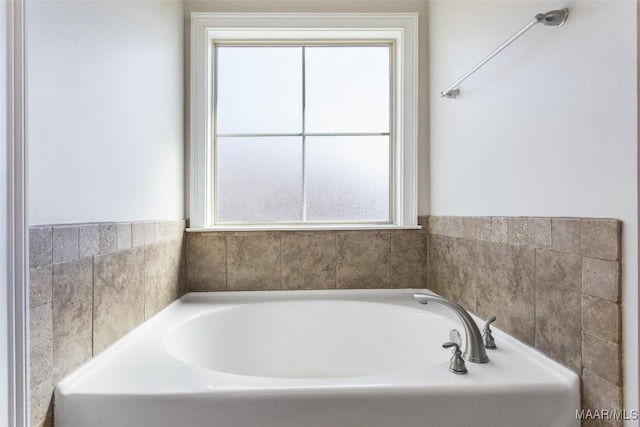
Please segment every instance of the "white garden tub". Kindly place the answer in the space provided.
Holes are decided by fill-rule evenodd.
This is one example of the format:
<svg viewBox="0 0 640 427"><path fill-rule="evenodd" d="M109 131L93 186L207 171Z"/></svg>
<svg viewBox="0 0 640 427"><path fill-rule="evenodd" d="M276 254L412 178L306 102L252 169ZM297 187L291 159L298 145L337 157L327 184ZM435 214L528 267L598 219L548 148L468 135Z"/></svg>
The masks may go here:
<svg viewBox="0 0 640 427"><path fill-rule="evenodd" d="M184 296L63 380L55 391L55 427L254 427L449 427L465 426L484 427L577 427L576 411L579 407L579 384L577 375L500 331L493 332L499 349L488 352L490 363L482 364L467 363L468 375L453 375L448 369L451 351L441 347L453 327L465 334L455 315L437 304L419 305L411 295L421 290L361 290L355 291L318 291L195 293Z"/></svg>

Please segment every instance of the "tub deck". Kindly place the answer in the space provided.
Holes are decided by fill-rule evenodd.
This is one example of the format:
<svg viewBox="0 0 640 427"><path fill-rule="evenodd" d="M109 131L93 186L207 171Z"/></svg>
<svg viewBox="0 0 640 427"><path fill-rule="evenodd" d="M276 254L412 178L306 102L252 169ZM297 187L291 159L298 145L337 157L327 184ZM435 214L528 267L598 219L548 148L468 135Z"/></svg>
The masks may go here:
<svg viewBox="0 0 640 427"><path fill-rule="evenodd" d="M468 375L454 375L448 371L450 350L438 348L448 337L448 325L455 325L462 334L462 327L451 311L435 304L419 305L411 295L424 290L345 290L211 293L187 294L67 377L57 386L55 400L56 427L111 427L115 426L160 427L188 426L193 427L356 427L455 427L460 426L489 427L577 427L576 411L579 407L579 379L574 373L497 329L493 328L498 349L489 351L490 362L486 364L467 363ZM363 362L363 372L348 371L345 375L317 375L308 377L298 368L287 370L279 377L263 376L271 369L242 375L243 364L223 364L225 372L207 367L207 358L189 359L191 350L180 351L191 344L178 341L184 334L179 328L206 314L254 304L291 304L310 302L326 305L326 319L331 317L332 307L347 301L350 311L359 304L379 304L416 316L436 316L444 319L437 331L425 331L427 351L436 355L422 366L399 352L398 360L387 363L382 356L370 355L376 364ZM393 328L383 330L388 319L364 319L371 329L394 335ZM290 324L308 327L304 322L290 319ZM294 351L300 338L292 341L289 348Z"/></svg>

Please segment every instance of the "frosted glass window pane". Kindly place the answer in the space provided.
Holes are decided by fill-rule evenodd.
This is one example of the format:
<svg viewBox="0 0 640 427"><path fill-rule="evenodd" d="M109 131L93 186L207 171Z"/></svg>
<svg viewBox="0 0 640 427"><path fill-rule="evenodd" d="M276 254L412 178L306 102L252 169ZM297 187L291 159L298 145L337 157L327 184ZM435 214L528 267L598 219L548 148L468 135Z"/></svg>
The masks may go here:
<svg viewBox="0 0 640 427"><path fill-rule="evenodd" d="M307 220L315 221L389 221L389 136L368 136L366 137L307 137L306 142L307 157L306 170L307 196Z"/></svg>
<svg viewBox="0 0 640 427"><path fill-rule="evenodd" d="M217 48L217 134L240 133L299 133L302 129L302 47L233 47Z"/></svg>
<svg viewBox="0 0 640 427"><path fill-rule="evenodd" d="M307 47L305 53L306 93L306 131L310 133L341 133L345 132L374 133L389 133L390 109L390 47L360 47Z"/></svg>
<svg viewBox="0 0 640 427"><path fill-rule="evenodd" d="M217 141L216 169L217 173L217 202L218 222L261 222L300 221L302 217L302 142L300 137L219 137Z"/></svg>

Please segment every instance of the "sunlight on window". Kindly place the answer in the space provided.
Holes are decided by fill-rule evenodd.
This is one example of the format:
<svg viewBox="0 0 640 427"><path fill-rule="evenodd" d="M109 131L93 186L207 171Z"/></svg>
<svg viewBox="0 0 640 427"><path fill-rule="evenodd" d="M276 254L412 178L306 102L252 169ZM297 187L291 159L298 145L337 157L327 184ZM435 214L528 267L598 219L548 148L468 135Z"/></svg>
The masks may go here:
<svg viewBox="0 0 640 427"><path fill-rule="evenodd" d="M311 133L366 132L376 133L389 132L389 87L390 71L388 47L311 47L306 49L305 57L306 63L305 71L306 81L306 131Z"/></svg>
<svg viewBox="0 0 640 427"><path fill-rule="evenodd" d="M302 50L298 47L219 47L217 55L217 119L216 126L218 134L241 133L298 133L302 131Z"/></svg>
<svg viewBox="0 0 640 427"><path fill-rule="evenodd" d="M390 46L317 46L219 46L217 50L215 124L216 135L214 143L216 223L390 222L390 185L391 143L390 135L391 85Z"/></svg>
<svg viewBox="0 0 640 427"><path fill-rule="evenodd" d="M355 137L307 137L307 219L311 221L355 221L359 220L370 221L385 221L389 217L389 136Z"/></svg>
<svg viewBox="0 0 640 427"><path fill-rule="evenodd" d="M267 137L259 138L244 137L240 138L218 138L218 200L219 206L218 217L221 222L293 222L302 220L302 146L300 137Z"/></svg>

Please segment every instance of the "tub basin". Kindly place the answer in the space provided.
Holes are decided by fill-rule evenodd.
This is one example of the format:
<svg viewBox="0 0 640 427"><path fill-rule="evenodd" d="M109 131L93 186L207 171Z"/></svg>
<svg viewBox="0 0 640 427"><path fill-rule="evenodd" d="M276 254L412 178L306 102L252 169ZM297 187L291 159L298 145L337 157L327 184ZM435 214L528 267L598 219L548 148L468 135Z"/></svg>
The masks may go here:
<svg viewBox="0 0 640 427"><path fill-rule="evenodd" d="M426 290L398 290L308 291L197 293L185 295L61 381L56 389L55 419L57 427L108 427L119 426L158 427L259 427L459 427L577 427L576 411L579 407L579 378L571 371L494 327L497 349L489 352L489 364L467 363L468 375L453 375L448 369L451 350L441 348L453 327L464 333L455 315L438 304L419 305L411 295Z"/></svg>
<svg viewBox="0 0 640 427"><path fill-rule="evenodd" d="M459 326L451 320L425 310L402 308L387 304L359 301L303 300L295 303L284 302L255 303L239 305L223 310L213 310L185 321L165 335L164 345L169 354L193 366L231 374L279 378L330 378L368 376L420 369L447 361L450 356L440 348L441 341L447 336L438 331L448 331Z"/></svg>

